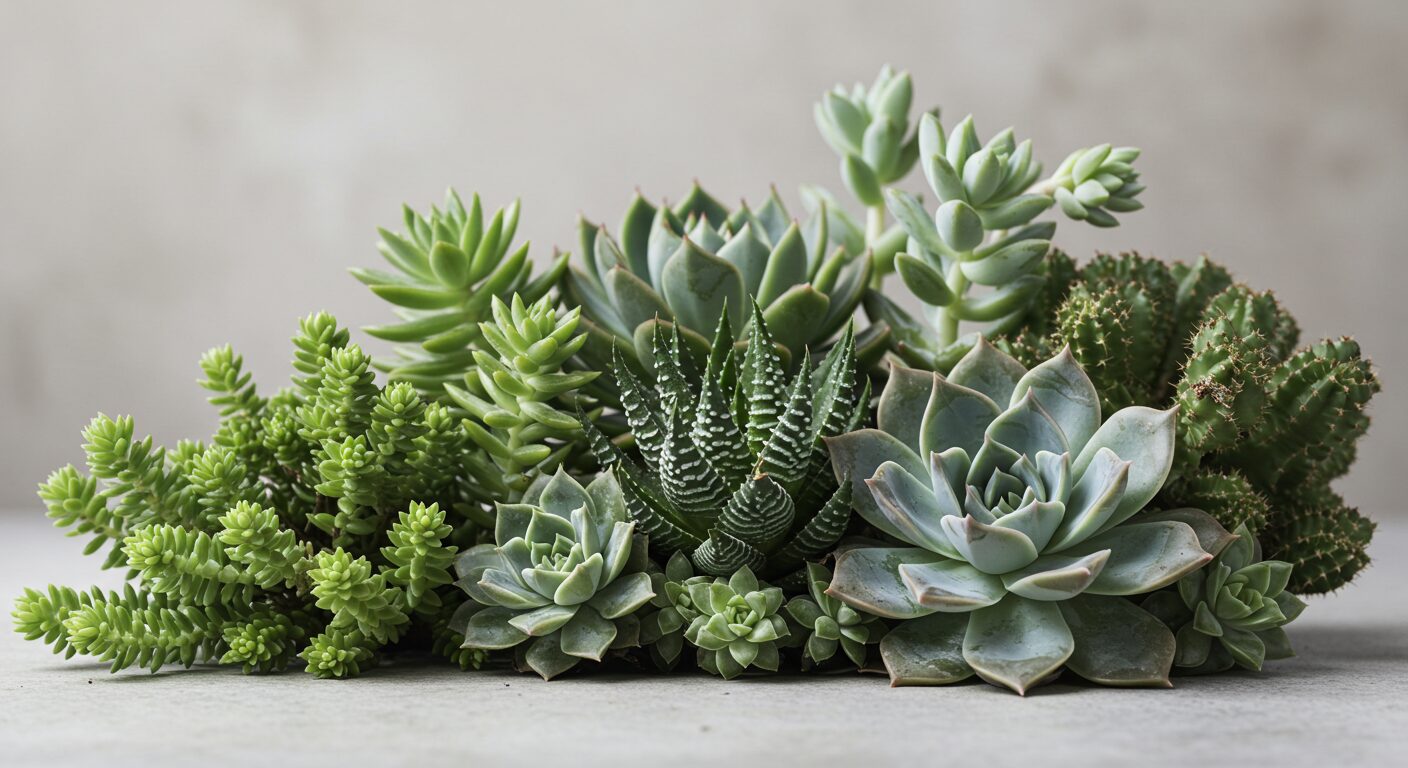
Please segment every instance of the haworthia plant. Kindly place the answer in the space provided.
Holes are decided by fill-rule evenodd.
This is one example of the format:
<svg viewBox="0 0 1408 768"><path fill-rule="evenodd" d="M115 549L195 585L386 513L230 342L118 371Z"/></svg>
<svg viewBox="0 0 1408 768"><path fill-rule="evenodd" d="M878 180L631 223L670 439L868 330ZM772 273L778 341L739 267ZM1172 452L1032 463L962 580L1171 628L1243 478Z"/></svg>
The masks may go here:
<svg viewBox="0 0 1408 768"><path fill-rule="evenodd" d="M1211 560L1200 539L1221 528L1204 513L1185 509L1181 519L1136 517L1161 489L1173 461L1175 412L1138 407L1123 409L1103 421L1096 388L1067 351L1029 370L981 340L947 376L895 367L879 401L878 426L827 439L837 476L854 484L856 508L867 522L902 545L851 548L840 552L828 593L863 611L902 621L881 643L881 653L894 684L942 684L974 675L1024 694L1065 667L1094 682L1118 685L1167 685L1175 644L1169 629L1124 597L1147 593L1172 583Z"/></svg>
<svg viewBox="0 0 1408 768"><path fill-rule="evenodd" d="M760 309L755 303L746 348L738 350L727 313L721 317L708 358L701 365L677 331L655 330L655 377L645 384L619 358L614 370L626 414L641 455L637 462L584 420L584 428L602 465L614 468L621 481L630 514L660 553L687 552L700 573L729 577L745 566L768 576L798 569L804 560L825 554L843 534L850 519L851 486L831 480L823 440L856 427L866 416L869 382L857 374L853 338L848 330L814 372L805 355L798 370L788 378Z"/></svg>
<svg viewBox="0 0 1408 768"><path fill-rule="evenodd" d="M745 204L732 212L696 185L679 204L655 206L638 194L630 204L615 237L585 219L579 221L581 261L565 275L566 296L582 308L589 337L587 359L603 370L617 353L642 372L653 372L653 339L658 325L678 329L683 343L700 355L707 353L711 333L726 314L734 328L746 330L752 322L749 305L756 301L775 341L785 349L784 364L795 368L807 350L823 350L851 321L869 280L869 262L839 248L829 251L825 216L815 216L806 223L793 220L774 191L755 212ZM861 353L876 357L884 351L883 329L876 329L858 339Z"/></svg>
<svg viewBox="0 0 1408 768"><path fill-rule="evenodd" d="M1032 364L1065 345L1090 373L1105 407L1180 405L1175 426L1179 441L1171 480L1161 497L1166 506L1197 506L1214 515L1229 531L1245 523L1272 556L1294 564L1291 589L1302 594L1329 591L1344 585L1369 562L1366 551L1374 526L1331 489L1330 483L1347 471L1369 423L1366 407L1381 387L1372 366L1352 339L1329 339L1300 347L1298 323L1274 295L1237 284L1225 268L1203 257L1191 264L1171 264L1133 254L1101 255L1078 270L1064 266L1052 272L1064 275L1000 345Z"/></svg>

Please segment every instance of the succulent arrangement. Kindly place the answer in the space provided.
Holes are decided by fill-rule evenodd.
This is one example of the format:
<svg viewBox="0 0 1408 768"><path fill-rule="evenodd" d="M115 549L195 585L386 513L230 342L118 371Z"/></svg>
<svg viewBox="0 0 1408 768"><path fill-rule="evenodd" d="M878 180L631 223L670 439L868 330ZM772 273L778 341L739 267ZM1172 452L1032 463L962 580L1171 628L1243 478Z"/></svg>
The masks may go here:
<svg viewBox="0 0 1408 768"><path fill-rule="evenodd" d="M200 362L219 424L211 439L163 448L136 434L132 419L97 416L83 433L86 466L57 469L38 489L51 519L129 577L123 590L26 589L11 614L22 636L123 668L213 663L266 674L297 664L320 679L358 676L387 654L428 650L464 670L506 666L554 679L597 667L700 671L727 679L785 671L886 672L894 685L948 684L974 676L1021 693L1064 675L1116 686L1169 686L1172 675L1255 669L1293 654L1285 627L1306 607L1299 596L1341 589L1365 566L1373 525L1331 488L1351 467L1379 380L1350 338L1301 345L1296 321L1272 294L1247 288L1205 256L1190 264L1101 254L1081 266L1054 246L1051 213L1107 228L1141 207L1137 149L1102 144L1072 151L1050 176L1010 128L981 141L971 116L944 130L937 108L914 115L911 76L885 68L872 84L827 91L814 115L860 213L818 185L801 188L805 216L794 219L775 188L756 205L725 206L696 184L674 205L634 197L615 231L581 219L578 251L536 266L516 237L519 203L489 213L477 195L420 213L406 207L402 232L380 229L380 250L393 271L352 270L401 319L364 330L394 346L375 359L327 314L310 314L298 327L292 386L263 396L230 347L214 349ZM898 187L917 165L931 198Z"/></svg>

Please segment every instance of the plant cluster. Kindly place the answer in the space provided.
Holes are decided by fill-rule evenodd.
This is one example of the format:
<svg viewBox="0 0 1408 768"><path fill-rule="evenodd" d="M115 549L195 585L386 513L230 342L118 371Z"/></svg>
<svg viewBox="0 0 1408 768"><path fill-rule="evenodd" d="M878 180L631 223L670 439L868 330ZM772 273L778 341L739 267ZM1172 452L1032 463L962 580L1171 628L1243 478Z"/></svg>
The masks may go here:
<svg viewBox="0 0 1408 768"><path fill-rule="evenodd" d="M872 84L829 90L814 109L819 132L839 158L841 182L862 213L820 186L801 189L806 216L794 220L777 192L730 209L696 185L675 205L634 197L615 232L581 219L578 255L557 254L540 270L518 245L519 204L489 214L477 196L405 216L401 233L381 229L380 250L394 271L353 269L354 276L395 307L401 320L365 331L394 345L390 357L374 359L326 314L309 315L296 335L293 385L265 398L228 346L201 361L220 423L212 439L164 448L136 435L131 418L97 417L84 433L87 468L63 467L39 487L52 519L130 577L123 591L27 590L13 612L20 634L122 667L212 662L272 673L297 661L315 677L353 677L393 650L428 648L465 670L503 663L551 679L592 665L696 669L728 679L783 670L885 670L894 685L944 684L975 676L1022 693L1068 672L1101 685L1169 686L1171 675L1253 668L1292 654L1285 627L1305 606L1296 595L1337 590L1363 568L1373 526L1330 488L1352 465L1378 379L1351 339L1300 345L1297 322L1271 294L1252 291L1205 257L1192 265L1104 254L1081 266L1052 246L1057 216L1107 228L1141 207L1137 149L1101 144L1075 150L1049 175L1011 128L981 140L971 116L945 129L936 109L914 115L911 76L885 68ZM898 186L918 166L929 191L920 197Z"/></svg>

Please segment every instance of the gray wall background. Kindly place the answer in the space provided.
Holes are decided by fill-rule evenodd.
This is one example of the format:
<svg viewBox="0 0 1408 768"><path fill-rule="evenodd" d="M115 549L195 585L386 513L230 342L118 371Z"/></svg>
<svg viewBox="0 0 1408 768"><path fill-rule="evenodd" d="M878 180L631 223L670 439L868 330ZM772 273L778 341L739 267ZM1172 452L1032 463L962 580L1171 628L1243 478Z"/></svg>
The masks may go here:
<svg viewBox="0 0 1408 768"><path fill-rule="evenodd" d="M616 2L610 3L0 2L0 453L0 507L40 510L32 488L51 468L80 458L79 431L95 411L130 414L160 441L208 434L215 420L195 382L202 351L229 340L269 389L289 373L287 340L301 314L324 307L352 326L384 321L388 309L343 272L347 265L376 265L374 226L398 223L401 201L424 207L452 184L499 202L524 197L523 227L537 254L573 246L577 212L615 224L633 188L676 199L696 175L720 198L759 197L775 182L791 201L804 180L839 187L835 160L812 127L811 103L835 81L869 80L885 61L914 71L919 103L942 103L949 122L972 111L984 136L1010 124L1032 139L1049 168L1073 147L1106 141L1141 145L1147 208L1110 232L1064 223L1056 238L1072 253L1135 248L1171 259L1211 252L1257 287L1274 287L1301 320L1307 336L1357 335L1387 381L1358 468L1343 484L1352 501L1378 514L1400 514L1395 488L1408 444L1408 412L1394 404L1408 375L1404 179L1408 177L1408 5L1396 2L983 2Z"/></svg>

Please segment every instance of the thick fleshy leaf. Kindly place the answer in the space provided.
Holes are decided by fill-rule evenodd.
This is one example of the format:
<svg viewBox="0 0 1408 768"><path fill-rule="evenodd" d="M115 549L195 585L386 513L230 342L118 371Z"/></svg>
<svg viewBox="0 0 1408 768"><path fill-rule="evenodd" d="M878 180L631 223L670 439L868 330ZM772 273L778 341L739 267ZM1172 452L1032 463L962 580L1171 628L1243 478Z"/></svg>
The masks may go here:
<svg viewBox="0 0 1408 768"><path fill-rule="evenodd" d="M534 509L524 537L530 544L553 544L560 535L571 541L576 541L576 531L567 517L557 515Z"/></svg>
<svg viewBox="0 0 1408 768"><path fill-rule="evenodd" d="M1072 489L1067 502L1065 518L1045 551L1053 553L1062 551L1078 544L1099 532L1107 521L1116 514L1126 489L1131 465L1107 449L1101 449Z"/></svg>
<svg viewBox="0 0 1408 768"><path fill-rule="evenodd" d="M1205 551L1215 557L1219 555L1227 545L1238 537L1229 532L1209 514L1201 510L1193 508L1179 508L1170 510L1147 512L1131 521L1137 523L1163 521L1175 521L1185 523L1193 529L1198 538L1200 547Z"/></svg>
<svg viewBox="0 0 1408 768"><path fill-rule="evenodd" d="M877 412L877 426L879 430L893 436L918 456L927 456L921 450L920 431L935 383L936 375L930 372L893 365L879 400Z"/></svg>
<svg viewBox="0 0 1408 768"><path fill-rule="evenodd" d="M970 461L965 451L960 448L952 448L945 452L930 454L930 485L942 515L963 515L963 500L958 494L966 495L965 480L970 467Z"/></svg>
<svg viewBox="0 0 1408 768"><path fill-rule="evenodd" d="M534 506L526 504L501 504L496 504L495 527L495 539L498 544L503 544L515 538L526 538L527 530L532 518Z"/></svg>
<svg viewBox="0 0 1408 768"><path fill-rule="evenodd" d="M943 452L955 447L960 448L969 456L975 455L982 446L986 430L1001 413L1001 408L984 394L938 377L934 383L919 426L919 456L925 457L937 452Z"/></svg>
<svg viewBox="0 0 1408 768"><path fill-rule="evenodd" d="M1069 452L1068 444L1059 424L1040 404L1033 390L1029 390L1020 400L992 421L985 434L994 441L1013 450L1018 454L1033 457L1042 451L1058 454Z"/></svg>
<svg viewBox="0 0 1408 768"><path fill-rule="evenodd" d="M1081 476L1102 448L1110 448L1119 458L1132 463L1125 493L1116 512L1105 525L1106 530L1143 509L1162 487L1172 466L1175 436L1176 407L1163 411L1135 405L1118 411L1105 422L1079 453L1071 468L1075 476Z"/></svg>
<svg viewBox="0 0 1408 768"><path fill-rule="evenodd" d="M586 601L594 595L601 575L604 569L604 559L600 553L596 553L574 568L568 576L556 589L553 596L553 602L559 605L575 605Z"/></svg>
<svg viewBox="0 0 1408 768"><path fill-rule="evenodd" d="M463 647L490 650L495 650L513 647L528 639L528 635L510 624L510 620L515 616L515 612L502 607L490 607L476 613L470 618L466 628Z"/></svg>
<svg viewBox="0 0 1408 768"><path fill-rule="evenodd" d="M606 519L623 522L627 520L624 496L613 470L608 470L597 475L585 489L593 507L599 515Z"/></svg>
<svg viewBox="0 0 1408 768"><path fill-rule="evenodd" d="M808 341L816 337L818 319L825 316L831 302L830 298L810 285L804 283L793 286L766 306L762 313L775 342L797 353L801 352Z"/></svg>
<svg viewBox="0 0 1408 768"><path fill-rule="evenodd" d="M1016 595L1009 595L999 603L971 613L963 644L963 657L978 675L992 683L1005 686L1023 695L1032 687L1044 681L1058 671L1074 651L1074 640L1057 603L1030 600Z"/></svg>
<svg viewBox="0 0 1408 768"><path fill-rule="evenodd" d="M594 595L588 604L595 609L606 619L615 619L633 612L651 600L655 595L649 575L643 572L626 575L612 582Z"/></svg>
<svg viewBox="0 0 1408 768"><path fill-rule="evenodd" d="M939 522L945 513L929 484L922 482L893 462L884 462L866 483L880 511L895 528L903 534L900 538L907 543L955 558L959 555Z"/></svg>
<svg viewBox="0 0 1408 768"><path fill-rule="evenodd" d="M746 305L742 277L737 269L727 261L703 250L687 239L666 263L660 277L662 290L680 323L692 329L711 329L715 327L726 305L734 326L742 327L746 317L744 313Z"/></svg>
<svg viewBox="0 0 1408 768"><path fill-rule="evenodd" d="M982 393L998 404L1011 403L1017 382L1028 372L1018 361L990 344L980 336L977 342L952 369L947 378L950 382Z"/></svg>
<svg viewBox="0 0 1408 768"><path fill-rule="evenodd" d="M1063 518L1065 511L1065 505L1059 501L1049 502L1033 500L1010 513L997 519L996 526L1018 531L1024 534L1039 552L1046 547Z"/></svg>
<svg viewBox="0 0 1408 768"><path fill-rule="evenodd" d="M1225 633L1220 639L1221 646L1228 652L1239 665L1254 670L1260 670L1266 658L1266 646L1260 637L1256 634L1248 631L1227 627Z"/></svg>
<svg viewBox="0 0 1408 768"><path fill-rule="evenodd" d="M768 263L769 249L758 237L749 223L738 231L736 235L720 248L717 255L733 264L739 271L743 278L744 286L749 295L756 296Z"/></svg>
<svg viewBox="0 0 1408 768"><path fill-rule="evenodd" d="M1209 562L1213 558L1201 548L1193 528L1174 520L1123 525L1098 535L1066 551L1066 555L1084 555L1108 549L1111 553L1104 569L1086 591L1092 594L1105 595L1135 595L1153 591L1168 585Z"/></svg>
<svg viewBox="0 0 1408 768"><path fill-rule="evenodd" d="M572 656L598 661L616 638L617 630L614 623L604 618L594 609L589 606L582 606L571 620L562 628L560 644L562 652Z"/></svg>
<svg viewBox="0 0 1408 768"><path fill-rule="evenodd" d="M947 612L966 612L994 604L1005 596L1006 590L998 577L981 572L970 565L956 560L942 560L934 563L905 563L898 566L898 573L918 604L926 608Z"/></svg>
<svg viewBox="0 0 1408 768"><path fill-rule="evenodd" d="M525 586L521 580L514 575L496 568L491 568L484 571L478 584L479 588L489 595L495 604L515 610L529 610L543 606L551 602L547 596Z"/></svg>
<svg viewBox="0 0 1408 768"><path fill-rule="evenodd" d="M1073 454L1078 454L1100 426L1101 418L1099 395L1089 377L1066 347L1058 356L1036 366L1020 379L1014 389L1012 399L1014 404L1029 391L1035 392L1036 398L1061 427Z"/></svg>
<svg viewBox="0 0 1408 768"><path fill-rule="evenodd" d="M963 642L968 622L968 614L935 613L931 615L903 622L885 636L880 643L881 657L890 676L892 686L923 685L942 685L960 681L973 675L973 670L963 658Z"/></svg>
<svg viewBox="0 0 1408 768"><path fill-rule="evenodd" d="M581 660L577 657L564 653L561 647L561 631L535 640L529 647L525 657L527 665L545 680L549 680L572 668Z"/></svg>
<svg viewBox="0 0 1408 768"><path fill-rule="evenodd" d="M552 633L568 622L578 611L577 606L566 606L548 605L541 608L519 614L512 618L509 623L521 631L531 636L542 636Z"/></svg>
<svg viewBox="0 0 1408 768"><path fill-rule="evenodd" d="M1171 687L1168 677L1176 649L1175 637L1162 622L1126 599L1083 595L1059 604L1075 642L1075 650L1065 664L1069 669L1087 680L1105 685Z"/></svg>
<svg viewBox="0 0 1408 768"><path fill-rule="evenodd" d="M659 294L646 282L622 266L615 266L606 272L604 278L604 287L612 308L624 327L631 328L657 317L663 320L673 320L673 315L668 306Z"/></svg>
<svg viewBox="0 0 1408 768"><path fill-rule="evenodd" d="M1022 568L1037 559L1039 553L1028 538L1021 532L982 523L970 516L961 518L950 516L941 519L941 523L951 542L967 562L980 571L991 574L1003 574Z"/></svg>
<svg viewBox="0 0 1408 768"><path fill-rule="evenodd" d="M797 225L793 223L775 245L767 263L756 297L760 305L767 306L794 285L807 282L807 257L806 248Z"/></svg>
<svg viewBox="0 0 1408 768"><path fill-rule="evenodd" d="M932 613L933 609L920 605L899 573L900 565L948 562L943 557L919 548L890 548L858 547L840 553L837 558L835 572L826 594L839 599L865 612L892 619L908 619Z"/></svg>
<svg viewBox="0 0 1408 768"><path fill-rule="evenodd" d="M1074 557L1063 555L1047 555L1039 558L1029 566L1019 571L1003 575L1002 580L1008 591L1033 600L1056 601L1067 600L1085 591L1103 570L1110 554L1107 549L1081 557Z"/></svg>
<svg viewBox="0 0 1408 768"><path fill-rule="evenodd" d="M903 538L901 533L882 515L865 482L883 462L893 461L918 478L927 474L927 466L916 453L895 437L877 429L863 429L833 437L824 438L838 482L850 482L853 486L852 502L862 517L882 531L897 538Z"/></svg>

